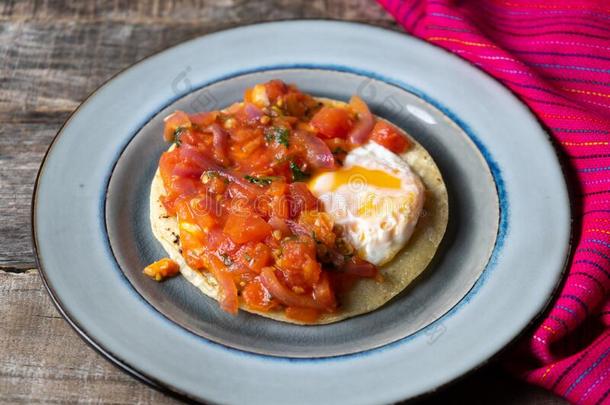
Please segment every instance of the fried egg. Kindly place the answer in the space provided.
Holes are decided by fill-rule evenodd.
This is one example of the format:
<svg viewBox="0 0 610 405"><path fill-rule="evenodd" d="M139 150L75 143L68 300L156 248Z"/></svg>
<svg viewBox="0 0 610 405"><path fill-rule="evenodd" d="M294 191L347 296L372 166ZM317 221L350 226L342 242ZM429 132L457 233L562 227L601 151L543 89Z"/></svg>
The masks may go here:
<svg viewBox="0 0 610 405"><path fill-rule="evenodd" d="M408 163L392 152L380 145L372 141L351 151L347 154L342 168L336 171L319 173L309 181L308 186L312 193L318 197L326 211L343 231L343 235L353 246L360 257L378 266L389 262L404 246L411 236L422 212L425 190L419 176L412 171Z"/></svg>

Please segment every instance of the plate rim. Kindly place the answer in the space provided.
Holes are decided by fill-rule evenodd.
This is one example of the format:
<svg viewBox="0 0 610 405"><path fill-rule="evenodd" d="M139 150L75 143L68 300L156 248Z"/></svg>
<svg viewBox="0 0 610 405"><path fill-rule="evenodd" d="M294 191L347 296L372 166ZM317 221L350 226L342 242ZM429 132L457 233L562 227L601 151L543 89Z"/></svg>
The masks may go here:
<svg viewBox="0 0 610 405"><path fill-rule="evenodd" d="M196 399L166 381L162 381L141 372L113 353L104 348L102 344L96 341L74 318L61 302L47 277L46 272L41 264L36 228L36 212L39 184L49 156L65 128L80 111L82 107L110 83L135 66L169 50L188 45L210 35L221 35L227 32L255 26L267 26L279 24L308 22L312 23L319 22L347 26L363 26L367 28L394 34L402 34L398 31L363 22L349 21L328 18L302 18L298 19L282 19L266 22L259 22L234 26L203 34L160 50L145 57L122 69L111 76L88 95L68 117L58 130L51 141L42 159L35 179L31 202L30 221L31 238L36 264L44 286L61 315L85 342L108 361L142 382L164 393L183 400L192 401ZM547 297L546 302L524 328L519 331L507 344L502 346L490 357L482 361L475 367L465 371L455 378L410 398L419 398L450 385L466 376L490 361L504 351L530 327L547 309L561 283L568 266L574 236L573 221L573 208L571 198L571 189L566 178L566 169L553 139L541 124L538 118L525 103L521 102L515 95L498 80L481 69L474 69L500 85L512 96L515 103L525 107L528 114L536 120L541 133L545 134L547 142L551 145L559 164L568 199L570 222L568 226L569 239L565 249L563 265L558 274L552 293ZM409 86L405 88L391 81L387 83L400 87L416 95L450 118L476 145L488 164L489 163L480 143L471 137L471 132L465 128L466 124L462 122L458 116L443 108L420 91ZM403 33L412 40L440 50L463 63L467 61L436 45ZM472 290L483 276L489 263L470 290L455 306L431 324L433 324L455 309ZM179 94L173 99L168 100L168 104L196 90L191 88L186 94ZM227 78L223 77L211 81L216 82ZM272 69L282 69L272 65ZM490 171L494 174L494 169L490 166ZM236 72L236 75L249 72ZM496 245L501 237L497 236ZM387 79L383 76L380 80Z"/></svg>
<svg viewBox="0 0 610 405"><path fill-rule="evenodd" d="M197 337L228 350L233 350L247 355L295 361L320 361L368 355L385 348L404 343L431 328L436 324L450 318L464 305L475 296L479 288L483 287L486 277L493 271L497 257L501 254L504 241L509 228L508 215L510 211L501 170L486 146L459 116L439 102L417 88L387 76L379 75L371 71L356 69L342 65L303 64L261 66L253 69L237 70L221 77L214 78L197 87L191 89L186 93L170 99L153 115L128 137L112 166L104 190L105 198L102 209L104 232L104 239L112 256L112 260L131 289L157 313L175 325ZM421 102L447 120L476 151L491 177L498 213L492 249L488 253L488 258L477 276L464 294L447 309L430 322L400 338L362 350L330 355L311 356L311 357L274 354L249 350L214 340L174 319L151 303L128 276L117 259L114 246L108 231L108 194L113 175L124 153L142 130L163 111L184 98L209 87L244 76L279 71L293 71L319 71L350 75L380 82L416 97ZM425 271L413 280L414 284L426 272ZM443 235L441 243L445 240Z"/></svg>

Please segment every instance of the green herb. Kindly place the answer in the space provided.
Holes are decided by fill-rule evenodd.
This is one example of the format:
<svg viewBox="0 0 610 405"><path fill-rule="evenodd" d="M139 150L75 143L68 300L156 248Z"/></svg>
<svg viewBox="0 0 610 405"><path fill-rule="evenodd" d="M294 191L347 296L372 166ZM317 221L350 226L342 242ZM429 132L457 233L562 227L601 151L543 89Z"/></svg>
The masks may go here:
<svg viewBox="0 0 610 405"><path fill-rule="evenodd" d="M289 146L289 137L290 133L289 129L282 127L271 127L265 134L265 138L267 142L275 141L279 144L284 145L287 149Z"/></svg>
<svg viewBox="0 0 610 405"><path fill-rule="evenodd" d="M252 257L247 253L244 253L244 258L249 262L253 261L252 260Z"/></svg>
<svg viewBox="0 0 610 405"><path fill-rule="evenodd" d="M270 176L261 176L257 177L255 176L248 175L244 176L244 178L251 183L261 186L264 186L269 185L274 181L278 179L278 177Z"/></svg>
<svg viewBox="0 0 610 405"><path fill-rule="evenodd" d="M229 256L225 253L224 253L219 254L219 255L223 262L226 266L230 266L234 263L233 262Z"/></svg>
<svg viewBox="0 0 610 405"><path fill-rule="evenodd" d="M340 147L336 147L338 148L335 148L332 152L333 155L345 153L347 153L347 151L346 151L342 148Z"/></svg>
<svg viewBox="0 0 610 405"><path fill-rule="evenodd" d="M292 173L293 181L303 181L308 179L310 175L304 172L300 169L300 167L294 162L292 160L289 164Z"/></svg>
<svg viewBox="0 0 610 405"><path fill-rule="evenodd" d="M185 130L185 128L183 127L179 127L175 129L173 136L173 143L177 145L175 146L180 146L181 144L180 136Z"/></svg>
<svg viewBox="0 0 610 405"><path fill-rule="evenodd" d="M290 133L288 129L284 128L279 128L275 131L276 135L276 141L280 144L284 145L287 149L289 146L289 135Z"/></svg>

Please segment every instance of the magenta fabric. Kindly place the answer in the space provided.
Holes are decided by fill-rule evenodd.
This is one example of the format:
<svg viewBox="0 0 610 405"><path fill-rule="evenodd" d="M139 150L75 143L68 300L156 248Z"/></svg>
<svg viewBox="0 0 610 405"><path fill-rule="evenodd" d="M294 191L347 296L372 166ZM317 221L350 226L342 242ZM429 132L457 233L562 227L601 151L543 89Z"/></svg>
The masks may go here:
<svg viewBox="0 0 610 405"><path fill-rule="evenodd" d="M515 350L505 355L507 367L526 381L548 389L574 403L585 404L610 404L610 211L610 2L605 0L572 1L472 0L378 0L408 32L458 55L497 79L513 92L535 113L554 139L555 145L565 159L567 174L571 184L574 220L573 251L564 282L542 320ZM519 305L519 297L515 297L515 305Z"/></svg>

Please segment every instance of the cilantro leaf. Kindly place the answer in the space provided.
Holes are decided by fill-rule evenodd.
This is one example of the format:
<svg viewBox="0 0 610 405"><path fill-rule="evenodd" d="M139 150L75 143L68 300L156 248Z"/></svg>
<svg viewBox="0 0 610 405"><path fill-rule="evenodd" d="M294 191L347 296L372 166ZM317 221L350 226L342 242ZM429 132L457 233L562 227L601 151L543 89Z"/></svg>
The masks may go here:
<svg viewBox="0 0 610 405"><path fill-rule="evenodd" d="M247 175L243 177L251 183L256 185L263 186L270 185L273 181L278 179L277 177L269 176L260 176L258 177L256 176Z"/></svg>
<svg viewBox="0 0 610 405"><path fill-rule="evenodd" d="M289 146L289 135L290 133L288 129L279 127L275 132L276 136L276 141L280 144L284 145L287 149Z"/></svg>
<svg viewBox="0 0 610 405"><path fill-rule="evenodd" d="M273 127L268 129L268 130L265 134L265 139L269 142L274 141L279 144L284 145L287 149L289 146L289 137L290 133L289 129L282 127Z"/></svg>
<svg viewBox="0 0 610 405"><path fill-rule="evenodd" d="M185 130L185 128L183 127L179 127L175 129L173 136L173 143L177 144L176 145L176 146L180 146L181 144L180 136Z"/></svg>
<svg viewBox="0 0 610 405"><path fill-rule="evenodd" d="M301 170L299 166L293 161L290 161L289 166L291 170L293 179L293 181L303 181L307 180L310 176L309 174Z"/></svg>

